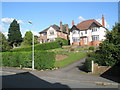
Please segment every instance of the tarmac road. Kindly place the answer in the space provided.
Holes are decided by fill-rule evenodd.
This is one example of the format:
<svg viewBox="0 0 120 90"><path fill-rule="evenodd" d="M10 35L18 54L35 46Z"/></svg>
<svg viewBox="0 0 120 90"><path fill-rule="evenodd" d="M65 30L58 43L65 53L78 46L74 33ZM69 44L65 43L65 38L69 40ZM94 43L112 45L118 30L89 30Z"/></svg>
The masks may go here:
<svg viewBox="0 0 120 90"><path fill-rule="evenodd" d="M85 73L82 70L82 66L85 60L85 58L82 59L77 61L63 68L51 71L39 71L35 70L33 71L29 70L13 69L3 68L1 72L2 72L2 83L3 88L118 88L118 83L115 82L101 77L97 75L93 75Z"/></svg>

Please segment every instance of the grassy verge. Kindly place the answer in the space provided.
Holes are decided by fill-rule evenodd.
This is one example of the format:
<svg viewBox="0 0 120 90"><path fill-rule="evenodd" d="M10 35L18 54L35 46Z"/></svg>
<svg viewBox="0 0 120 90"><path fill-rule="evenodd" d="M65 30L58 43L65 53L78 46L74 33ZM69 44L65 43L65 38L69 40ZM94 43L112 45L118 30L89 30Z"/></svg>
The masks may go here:
<svg viewBox="0 0 120 90"><path fill-rule="evenodd" d="M83 58L86 57L87 53L86 55L86 52L82 52L78 53L59 53L61 54L68 55L68 58L64 59L60 61L56 61L55 63L55 67L60 67L58 68L63 67L64 67L73 62Z"/></svg>

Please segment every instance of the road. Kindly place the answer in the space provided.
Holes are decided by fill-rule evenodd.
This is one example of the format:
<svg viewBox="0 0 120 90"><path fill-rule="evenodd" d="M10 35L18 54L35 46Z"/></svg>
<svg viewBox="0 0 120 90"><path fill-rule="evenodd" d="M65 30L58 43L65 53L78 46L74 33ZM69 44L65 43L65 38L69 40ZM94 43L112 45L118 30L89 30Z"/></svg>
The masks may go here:
<svg viewBox="0 0 120 90"><path fill-rule="evenodd" d="M33 71L29 70L13 69L9 69L3 68L1 72L2 72L2 78L3 88L118 88L118 83L115 82L101 77L97 75L93 75L85 73L82 70L82 66L85 60L85 58L80 60L79 60L63 68L57 70L49 71L51 70L45 71L39 71L35 70Z"/></svg>

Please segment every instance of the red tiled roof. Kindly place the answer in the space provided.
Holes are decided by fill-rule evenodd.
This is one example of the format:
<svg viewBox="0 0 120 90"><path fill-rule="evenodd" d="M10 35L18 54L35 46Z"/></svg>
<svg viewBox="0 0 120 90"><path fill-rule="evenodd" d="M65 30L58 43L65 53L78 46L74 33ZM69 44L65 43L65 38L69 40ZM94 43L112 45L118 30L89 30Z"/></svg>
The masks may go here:
<svg viewBox="0 0 120 90"><path fill-rule="evenodd" d="M94 23L101 27L102 25L100 23L93 19L89 19L91 20L87 20L80 22L82 23L77 24L76 27L81 30L85 30L89 29L92 24L93 23Z"/></svg>

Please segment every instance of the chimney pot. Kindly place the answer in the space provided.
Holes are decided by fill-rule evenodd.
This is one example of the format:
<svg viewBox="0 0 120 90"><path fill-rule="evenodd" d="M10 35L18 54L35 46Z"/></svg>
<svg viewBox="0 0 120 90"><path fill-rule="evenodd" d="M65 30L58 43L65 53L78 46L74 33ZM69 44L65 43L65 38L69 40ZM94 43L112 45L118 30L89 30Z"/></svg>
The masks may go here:
<svg viewBox="0 0 120 90"><path fill-rule="evenodd" d="M104 26L105 28L105 24L104 15L102 15L102 26Z"/></svg>
<svg viewBox="0 0 120 90"><path fill-rule="evenodd" d="M62 21L60 21L60 31L62 31Z"/></svg>
<svg viewBox="0 0 120 90"><path fill-rule="evenodd" d="M72 20L72 27L74 24L74 20Z"/></svg>
<svg viewBox="0 0 120 90"><path fill-rule="evenodd" d="M68 29L68 24L66 24L66 32L68 33L69 32Z"/></svg>

